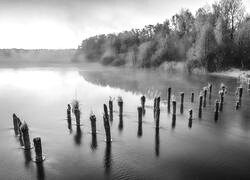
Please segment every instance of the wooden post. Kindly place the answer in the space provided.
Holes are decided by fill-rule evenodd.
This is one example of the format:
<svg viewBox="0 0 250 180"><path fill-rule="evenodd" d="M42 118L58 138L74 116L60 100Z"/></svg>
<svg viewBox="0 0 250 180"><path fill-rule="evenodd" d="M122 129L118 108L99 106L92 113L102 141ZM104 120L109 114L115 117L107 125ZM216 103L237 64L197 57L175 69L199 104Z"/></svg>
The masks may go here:
<svg viewBox="0 0 250 180"><path fill-rule="evenodd" d="M142 114L143 108L141 107L139 107L137 108L138 112L138 123L142 123Z"/></svg>
<svg viewBox="0 0 250 180"><path fill-rule="evenodd" d="M224 97L224 92L222 89L220 92L219 90L220 98L220 111L223 111Z"/></svg>
<svg viewBox="0 0 250 180"><path fill-rule="evenodd" d="M21 126L22 138L23 136L24 149L27 149L25 150L30 149L31 149L30 140L29 133L29 129L27 124L26 123L25 121Z"/></svg>
<svg viewBox="0 0 250 180"><path fill-rule="evenodd" d="M206 103L207 93L207 87L205 87L204 90L204 94L203 107L205 108L206 107Z"/></svg>
<svg viewBox="0 0 250 180"><path fill-rule="evenodd" d="M213 98L212 97L212 84L209 83L208 85L209 91L209 99Z"/></svg>
<svg viewBox="0 0 250 180"><path fill-rule="evenodd" d="M103 117L104 125L106 136L106 143L111 143L111 137L110 128L109 121L105 115L104 113Z"/></svg>
<svg viewBox="0 0 250 180"><path fill-rule="evenodd" d="M203 98L202 94L200 94L199 101L199 118L202 118L202 106Z"/></svg>
<svg viewBox="0 0 250 180"><path fill-rule="evenodd" d="M90 115L91 127L91 131L92 135L96 135L96 116L93 114Z"/></svg>
<svg viewBox="0 0 250 180"><path fill-rule="evenodd" d="M199 102L199 118L202 118L202 107L203 101L203 97L202 93L200 93Z"/></svg>
<svg viewBox="0 0 250 180"><path fill-rule="evenodd" d="M180 113L183 114L184 104L184 92L182 92L180 93L181 97L181 100Z"/></svg>
<svg viewBox="0 0 250 180"><path fill-rule="evenodd" d="M118 101L119 111L119 116L121 117L123 114L123 102L122 97L118 97Z"/></svg>
<svg viewBox="0 0 250 180"><path fill-rule="evenodd" d="M35 160L37 163L44 161L42 160L45 160L45 158L42 153L42 151L41 138L39 137L35 138L34 137L33 141L35 149L35 155L36 153Z"/></svg>
<svg viewBox="0 0 250 180"><path fill-rule="evenodd" d="M140 137L142 136L142 120L143 108L141 107L139 107L137 108L138 112L138 129L137 136Z"/></svg>
<svg viewBox="0 0 250 180"><path fill-rule="evenodd" d="M108 121L109 118L107 105L105 104L103 105L104 109L104 115Z"/></svg>
<svg viewBox="0 0 250 180"><path fill-rule="evenodd" d="M110 97L109 104L109 119L112 123L113 119L113 102L111 98Z"/></svg>
<svg viewBox="0 0 250 180"><path fill-rule="evenodd" d="M19 133L18 128L19 130L18 123L18 118L15 113L14 115L13 113L13 123L15 135L17 136Z"/></svg>
<svg viewBox="0 0 250 180"><path fill-rule="evenodd" d="M218 120L219 110L219 104L220 104L219 100L216 100L215 105L215 113L214 120L217 121Z"/></svg>
<svg viewBox="0 0 250 180"><path fill-rule="evenodd" d="M70 104L68 104L67 113L67 119L71 119L71 108Z"/></svg>
<svg viewBox="0 0 250 180"><path fill-rule="evenodd" d="M76 125L80 125L80 111L78 107L78 105L74 110L75 117L76 121Z"/></svg>
<svg viewBox="0 0 250 180"><path fill-rule="evenodd" d="M146 100L145 96L142 96L141 99L141 105L143 114L145 114L145 104Z"/></svg>
<svg viewBox="0 0 250 180"><path fill-rule="evenodd" d="M171 88L168 88L168 111L170 114L171 104Z"/></svg>
<svg viewBox="0 0 250 180"><path fill-rule="evenodd" d="M189 122L188 125L190 129L192 126L193 114L193 110L191 108L189 111Z"/></svg>
<svg viewBox="0 0 250 180"><path fill-rule="evenodd" d="M159 128L160 114L160 110L157 106L155 119L156 121L156 128Z"/></svg>
<svg viewBox="0 0 250 180"><path fill-rule="evenodd" d="M194 92L192 92L191 95L191 103L194 103Z"/></svg>

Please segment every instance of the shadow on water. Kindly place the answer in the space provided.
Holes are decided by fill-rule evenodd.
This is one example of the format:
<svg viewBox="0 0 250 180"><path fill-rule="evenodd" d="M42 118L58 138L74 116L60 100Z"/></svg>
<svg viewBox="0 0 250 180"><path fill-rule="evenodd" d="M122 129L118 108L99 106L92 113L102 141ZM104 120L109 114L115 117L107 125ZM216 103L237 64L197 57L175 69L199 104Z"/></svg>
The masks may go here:
<svg viewBox="0 0 250 180"><path fill-rule="evenodd" d="M110 172L112 167L112 163L111 150L112 146L111 148L111 143L106 143L105 155L104 159L104 163L105 173L106 175L110 175Z"/></svg>
<svg viewBox="0 0 250 180"><path fill-rule="evenodd" d="M76 133L74 137L75 143L77 145L81 145L82 133L81 127L78 125L76 127Z"/></svg>
<svg viewBox="0 0 250 180"><path fill-rule="evenodd" d="M97 138L96 134L92 134L92 140L90 146L92 151L95 151L97 148Z"/></svg>
<svg viewBox="0 0 250 180"><path fill-rule="evenodd" d="M160 153L160 139L159 132L159 128L155 128L155 153L156 157L159 157Z"/></svg>
<svg viewBox="0 0 250 180"><path fill-rule="evenodd" d="M36 163L37 169L37 180L42 180L46 179L45 174L43 162L39 163Z"/></svg>

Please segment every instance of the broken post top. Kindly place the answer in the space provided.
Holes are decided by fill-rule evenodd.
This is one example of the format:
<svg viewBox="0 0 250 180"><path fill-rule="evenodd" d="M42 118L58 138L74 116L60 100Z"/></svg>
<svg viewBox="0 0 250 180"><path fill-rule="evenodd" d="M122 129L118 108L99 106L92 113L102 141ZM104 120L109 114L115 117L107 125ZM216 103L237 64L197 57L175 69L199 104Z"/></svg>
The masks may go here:
<svg viewBox="0 0 250 180"><path fill-rule="evenodd" d="M96 117L92 112L90 115L90 120L92 121L96 121Z"/></svg>
<svg viewBox="0 0 250 180"><path fill-rule="evenodd" d="M119 103L117 104L123 103L123 100L121 96L118 96L117 102Z"/></svg>
<svg viewBox="0 0 250 180"><path fill-rule="evenodd" d="M29 129L27 123L25 121L21 126L20 128L22 132L28 132Z"/></svg>
<svg viewBox="0 0 250 180"><path fill-rule="evenodd" d="M141 97L141 101L144 102L145 102L146 99L144 95L142 96Z"/></svg>
<svg viewBox="0 0 250 180"><path fill-rule="evenodd" d="M39 137L37 137L33 139L34 144L41 144L41 138Z"/></svg>

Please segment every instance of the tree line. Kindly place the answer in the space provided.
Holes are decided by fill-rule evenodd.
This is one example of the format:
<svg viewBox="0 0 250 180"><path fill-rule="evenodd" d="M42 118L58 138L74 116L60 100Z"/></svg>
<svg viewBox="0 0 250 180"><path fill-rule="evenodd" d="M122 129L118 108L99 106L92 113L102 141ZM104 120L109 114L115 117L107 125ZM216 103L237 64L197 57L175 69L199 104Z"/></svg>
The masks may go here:
<svg viewBox="0 0 250 180"><path fill-rule="evenodd" d="M159 23L155 25L147 25L141 29L134 29L116 34L99 35L83 40L81 45L78 48L77 53L74 59L76 61L86 60L92 62L100 61L103 65L112 65L116 66L127 65L135 66L144 68L157 67L167 62L184 62L186 67L189 72L196 68L203 68L210 72L224 70L233 67L245 69L250 69L250 15L246 13L242 0L222 0L211 5L206 5L196 11L195 15L191 13L189 9L182 9L170 19L166 19L163 23Z"/></svg>

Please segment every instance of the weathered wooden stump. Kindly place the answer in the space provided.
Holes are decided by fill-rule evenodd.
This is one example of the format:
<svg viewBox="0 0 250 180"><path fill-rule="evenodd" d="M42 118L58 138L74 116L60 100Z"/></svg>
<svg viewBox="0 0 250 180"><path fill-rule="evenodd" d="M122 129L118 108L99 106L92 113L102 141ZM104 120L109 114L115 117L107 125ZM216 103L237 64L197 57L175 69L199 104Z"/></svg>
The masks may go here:
<svg viewBox="0 0 250 180"><path fill-rule="evenodd" d="M70 104L68 104L67 111L67 119L71 119L71 108Z"/></svg>
<svg viewBox="0 0 250 180"><path fill-rule="evenodd" d="M170 113L171 105L171 88L169 86L168 91L168 113Z"/></svg>
<svg viewBox="0 0 250 180"><path fill-rule="evenodd" d="M104 125L106 136L106 143L111 143L111 137L110 126L109 121L106 115L104 113L103 118Z"/></svg>
<svg viewBox="0 0 250 180"><path fill-rule="evenodd" d="M109 119L112 123L113 119L113 102L111 98L109 101Z"/></svg>
<svg viewBox="0 0 250 180"><path fill-rule="evenodd" d="M184 108L184 92L182 92L180 93L181 99L180 112L182 114L183 114Z"/></svg>
<svg viewBox="0 0 250 180"><path fill-rule="evenodd" d="M18 120L18 116L17 118L16 114L13 114L13 123L15 135L17 136L19 133Z"/></svg>
<svg viewBox="0 0 250 180"><path fill-rule="evenodd" d="M42 149L41 138L39 137L35 138L34 137L33 141L35 149L35 162L40 163L45 160L45 158L42 153Z"/></svg>
<svg viewBox="0 0 250 180"><path fill-rule="evenodd" d="M29 134L29 129L27 124L26 123L25 121L21 126L20 128L22 133L22 137L24 145L24 149L27 150L27 149L31 149L30 139Z"/></svg>
<svg viewBox="0 0 250 180"><path fill-rule="evenodd" d="M192 92L191 95L191 103L194 103L194 92Z"/></svg>
<svg viewBox="0 0 250 180"><path fill-rule="evenodd" d="M139 107L137 108L138 112L138 132L137 133L138 137L141 137L142 135L142 120L143 108L141 107Z"/></svg>
<svg viewBox="0 0 250 180"><path fill-rule="evenodd" d="M209 93L209 99L213 98L212 97L212 84L209 83L208 85Z"/></svg>
<svg viewBox="0 0 250 180"><path fill-rule="evenodd" d="M223 111L224 97L224 91L222 90L219 91L220 97L220 111Z"/></svg>
<svg viewBox="0 0 250 180"><path fill-rule="evenodd" d="M205 87L203 92L204 92L203 96L204 94L203 104L204 109L206 106L207 92L207 87Z"/></svg>
<svg viewBox="0 0 250 180"><path fill-rule="evenodd" d="M92 135L96 135L97 131L96 133L96 116L93 114L90 115L91 127L91 131Z"/></svg>
<svg viewBox="0 0 250 180"><path fill-rule="evenodd" d="M75 118L76 120L76 125L80 125L81 124L80 121L80 109L79 111L78 107L74 109Z"/></svg>
<svg viewBox="0 0 250 180"><path fill-rule="evenodd" d="M202 107L203 101L203 97L202 92L199 97L199 116L198 114L199 118L202 118Z"/></svg>
<svg viewBox="0 0 250 180"><path fill-rule="evenodd" d="M145 115L145 111L146 113L145 108L146 97L143 95L141 98L141 104L143 115Z"/></svg>
<svg viewBox="0 0 250 180"><path fill-rule="evenodd" d="M120 118L122 115L123 117L123 101L122 97L119 96L118 99L119 113Z"/></svg>

